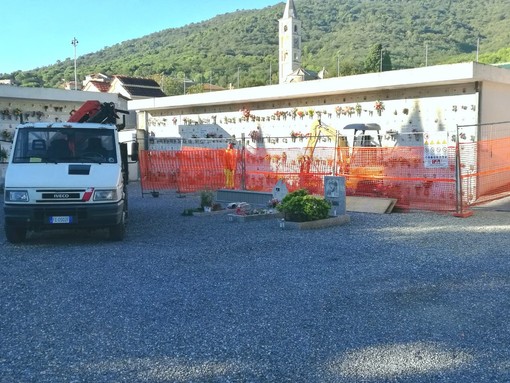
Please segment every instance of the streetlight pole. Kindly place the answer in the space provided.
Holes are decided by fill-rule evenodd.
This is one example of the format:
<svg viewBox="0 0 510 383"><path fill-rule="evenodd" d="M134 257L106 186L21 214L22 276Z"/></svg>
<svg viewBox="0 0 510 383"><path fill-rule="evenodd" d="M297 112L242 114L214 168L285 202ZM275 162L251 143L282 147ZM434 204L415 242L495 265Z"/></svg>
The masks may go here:
<svg viewBox="0 0 510 383"><path fill-rule="evenodd" d="M76 47L78 43L78 40L74 37L71 43L74 47L74 74L75 90L77 90L77 60L76 51Z"/></svg>

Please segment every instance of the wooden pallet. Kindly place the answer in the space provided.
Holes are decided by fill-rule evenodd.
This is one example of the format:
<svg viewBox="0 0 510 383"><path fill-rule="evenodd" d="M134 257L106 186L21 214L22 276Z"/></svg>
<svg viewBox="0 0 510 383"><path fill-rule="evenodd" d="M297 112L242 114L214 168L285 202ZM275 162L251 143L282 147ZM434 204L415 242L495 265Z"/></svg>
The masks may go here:
<svg viewBox="0 0 510 383"><path fill-rule="evenodd" d="M361 212L383 214L391 213L398 199L387 198L383 198L355 196L346 196L346 210L353 212Z"/></svg>

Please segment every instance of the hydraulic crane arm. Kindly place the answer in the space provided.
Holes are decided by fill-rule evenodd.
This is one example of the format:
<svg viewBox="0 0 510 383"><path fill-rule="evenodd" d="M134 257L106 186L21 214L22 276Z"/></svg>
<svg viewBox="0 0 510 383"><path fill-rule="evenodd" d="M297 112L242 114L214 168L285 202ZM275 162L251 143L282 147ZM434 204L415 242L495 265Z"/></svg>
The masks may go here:
<svg viewBox="0 0 510 383"><path fill-rule="evenodd" d="M107 123L116 125L117 119L119 118L117 113L127 114L130 112L127 111L116 109L114 103L101 103L96 100L88 100L81 107L72 114L68 120L68 122L77 122L81 123L85 122L94 123ZM118 130L122 130L125 124L117 125Z"/></svg>

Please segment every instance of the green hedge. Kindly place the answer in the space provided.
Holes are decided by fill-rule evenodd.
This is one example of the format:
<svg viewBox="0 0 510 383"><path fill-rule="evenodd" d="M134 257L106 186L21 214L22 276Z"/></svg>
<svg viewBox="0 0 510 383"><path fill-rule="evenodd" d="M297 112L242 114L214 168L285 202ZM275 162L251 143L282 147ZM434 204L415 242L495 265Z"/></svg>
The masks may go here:
<svg viewBox="0 0 510 383"><path fill-rule="evenodd" d="M285 219L289 221L302 222L324 219L328 217L331 206L330 202L321 197L310 195L308 191L304 189L301 189L286 195L277 207L277 210L285 214Z"/></svg>

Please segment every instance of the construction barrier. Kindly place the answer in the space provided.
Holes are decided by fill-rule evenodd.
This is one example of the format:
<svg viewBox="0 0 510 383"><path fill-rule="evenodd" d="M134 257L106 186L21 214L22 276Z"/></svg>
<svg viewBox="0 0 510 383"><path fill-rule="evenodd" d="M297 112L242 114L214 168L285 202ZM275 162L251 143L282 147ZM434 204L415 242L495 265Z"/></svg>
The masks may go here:
<svg viewBox="0 0 510 383"><path fill-rule="evenodd" d="M178 157L179 151L141 151L139 156L140 176L140 180L142 192L158 192L162 190L168 190L177 189L177 179L179 168Z"/></svg>
<svg viewBox="0 0 510 383"><path fill-rule="evenodd" d="M463 193L463 199L466 205L473 205L493 200L510 194L510 151L508 150L510 143L510 138L503 138L495 140L488 140L476 143L462 144L460 149ZM476 162L471 162L467 159L475 157L479 160Z"/></svg>
<svg viewBox="0 0 510 383"><path fill-rule="evenodd" d="M453 148L451 155L451 165L445 169L426 169L423 165L423 147L373 148L342 148L336 151L331 147L315 148L313 157L305 156L303 148L269 149L265 148L236 151L237 166L235 173L235 188L256 191L270 192L279 179L283 179L290 191L302 188L308 189L313 194L323 195L323 177L327 175L338 175L346 177L347 195L384 196L398 199L397 206L420 209L447 210L455 209L455 189L454 158ZM206 189L215 190L225 188L224 157L225 149L194 149L187 148L177 151L142 151L140 157L140 167L142 192L173 190L183 193L200 191Z"/></svg>
<svg viewBox="0 0 510 383"><path fill-rule="evenodd" d="M510 138L444 147L443 161L440 167L430 166L424 159L424 146L382 148L378 147L360 147L348 148L320 147L314 148L313 156L306 156L307 148L240 148L236 150L235 189L267 192L271 192L277 181L283 178L290 192L302 188L308 189L312 194L323 195L323 176L334 175L346 177L346 195L353 195L396 198L398 208L437 211L453 211L462 209L510 191L510 155L506 149L510 143ZM140 168L142 192L173 190L183 193L205 190L216 190L225 188L225 149L184 148L176 151L142 151L140 155ZM456 158L457 149L459 154L460 171L457 175Z"/></svg>
<svg viewBox="0 0 510 383"><path fill-rule="evenodd" d="M143 193L156 191L175 190L180 193L184 193L193 192L201 190L216 190L225 186L224 164L225 150L221 149L193 148L186 147L181 150L175 151L141 151L139 156L140 166L140 179ZM235 186L239 187L240 174L235 174ZM236 150L236 157L239 157L239 152ZM235 162L239 162L238 158Z"/></svg>

